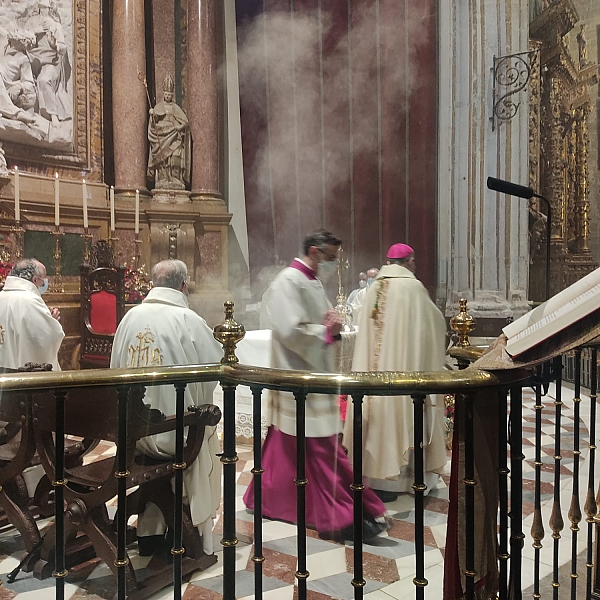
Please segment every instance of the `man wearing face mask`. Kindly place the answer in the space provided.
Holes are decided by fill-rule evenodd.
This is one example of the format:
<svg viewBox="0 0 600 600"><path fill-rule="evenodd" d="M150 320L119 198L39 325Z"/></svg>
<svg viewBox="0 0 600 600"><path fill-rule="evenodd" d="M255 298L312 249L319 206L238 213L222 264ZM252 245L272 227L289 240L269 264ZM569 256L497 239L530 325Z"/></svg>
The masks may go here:
<svg viewBox="0 0 600 600"><path fill-rule="evenodd" d="M261 327L272 330L272 366L277 368L327 372L334 372L334 344L340 337L343 319L330 305L318 275L337 269L337 254L342 241L327 230L319 229L307 235L304 240L302 257L294 259L289 267L279 273L263 296L262 304ZM352 539L353 508L351 467L339 442L340 418L337 395L311 394L306 397L306 476L309 482L306 488L306 520L325 538ZM264 516L290 522L296 521L296 487L294 480L296 469L296 403L292 392L271 391L269 395L270 425L263 448L262 505ZM383 504L369 488L363 494L365 519L363 526L365 539L372 538L385 528ZM247 508L254 509L254 487L252 481L243 498Z"/></svg>
<svg viewBox="0 0 600 600"><path fill-rule="evenodd" d="M60 314L57 308L48 309L41 296L48 288L48 282L45 265L35 259L23 259L15 264L0 294L0 366L8 368L18 368L29 362L50 363L55 371L59 371L58 352L64 337L64 332L60 322Z"/></svg>
<svg viewBox="0 0 600 600"><path fill-rule="evenodd" d="M354 300L359 292L366 287L367 283L367 274L364 272L359 272L359 288L355 289L348 295L347 302L348 305L351 305Z"/></svg>
<svg viewBox="0 0 600 600"><path fill-rule="evenodd" d="M358 317L364 301L368 289L373 283L379 272L379 268L372 267L367 272L365 285L355 296L352 301L348 301L352 309L353 320L354 324L358 324Z"/></svg>
<svg viewBox="0 0 600 600"><path fill-rule="evenodd" d="M164 260L155 265L152 272L152 288L142 303L131 309L121 321L115 334L111 356L111 368L119 368L218 363L222 357L222 350L205 321L190 308L187 300L189 280L186 264L179 260ZM192 520L202 538L204 553L213 554L212 527L220 501L220 467L218 458L219 446L215 427L207 427L201 448L196 460L184 470L184 484L189 503ZM167 526L164 516L155 504L150 503L139 517L137 531L140 555L150 555L167 547L169 543L165 536ZM160 459L170 458L175 455L175 432L146 437L138 442L137 450L148 456ZM167 416L175 414L175 395L173 385L147 386L144 401ZM211 404L216 382L190 383L185 390L184 406Z"/></svg>

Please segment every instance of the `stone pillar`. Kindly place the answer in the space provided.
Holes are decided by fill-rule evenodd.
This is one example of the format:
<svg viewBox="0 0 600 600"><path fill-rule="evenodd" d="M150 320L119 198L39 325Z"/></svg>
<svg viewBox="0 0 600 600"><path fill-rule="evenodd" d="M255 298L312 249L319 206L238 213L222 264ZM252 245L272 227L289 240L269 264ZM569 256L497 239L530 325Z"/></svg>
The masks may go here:
<svg viewBox="0 0 600 600"><path fill-rule="evenodd" d="M500 120L494 115L492 97L494 85L490 72L497 58L528 51L529 0L482 0L477 2L439 2L439 46L449 50L440 54L439 83L438 252L439 259L437 300L450 316L458 313L458 300L462 297L468 298L470 311L479 320L476 335L496 335L509 317L516 317L528 310L527 299L529 253L528 240L528 201L487 190L486 181L489 175L527 186L529 180L528 155L528 116L527 91L522 92L512 101L522 103L512 119Z"/></svg>
<svg viewBox="0 0 600 600"><path fill-rule="evenodd" d="M188 58L187 71L188 81L186 109L190 123L193 143L192 182L192 200L221 200L220 169L221 151L219 108L219 87L218 74L220 54L219 50L222 39L218 10L221 0L189 0L188 9Z"/></svg>
<svg viewBox="0 0 600 600"><path fill-rule="evenodd" d="M144 0L128 0L113 2L113 52L112 63L115 187L117 193L134 194L137 188L143 193L148 194L146 186L147 153L147 126L148 106L144 86L137 76L138 70L145 75L145 41Z"/></svg>
<svg viewBox="0 0 600 600"><path fill-rule="evenodd" d="M153 28L154 50L154 69L155 93L158 100L162 99L163 83L166 76L169 72L175 81L176 78L176 72L175 49L176 45L175 34L175 9L173 0L154 0L152 7Z"/></svg>

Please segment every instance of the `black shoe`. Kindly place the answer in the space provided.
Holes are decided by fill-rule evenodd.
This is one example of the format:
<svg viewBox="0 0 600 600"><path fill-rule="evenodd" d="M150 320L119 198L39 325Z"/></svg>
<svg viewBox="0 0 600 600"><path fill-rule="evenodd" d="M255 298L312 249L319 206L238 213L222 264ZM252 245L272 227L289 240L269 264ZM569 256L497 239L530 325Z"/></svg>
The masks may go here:
<svg viewBox="0 0 600 600"><path fill-rule="evenodd" d="M384 523L380 523L368 517L363 520L362 526L363 532L363 542L367 542L372 540L378 536L378 534L385 530L388 526ZM354 531L353 526L342 529L341 534L344 539L350 541L354 541Z"/></svg>
<svg viewBox="0 0 600 600"><path fill-rule="evenodd" d="M141 536L137 538L138 542L138 552L139 556L151 556L164 549L170 550L173 544L173 532L169 527L164 535Z"/></svg>
<svg viewBox="0 0 600 600"><path fill-rule="evenodd" d="M398 498L399 494L398 493L382 490L373 489L373 490L380 500L385 503L389 503L394 501Z"/></svg>

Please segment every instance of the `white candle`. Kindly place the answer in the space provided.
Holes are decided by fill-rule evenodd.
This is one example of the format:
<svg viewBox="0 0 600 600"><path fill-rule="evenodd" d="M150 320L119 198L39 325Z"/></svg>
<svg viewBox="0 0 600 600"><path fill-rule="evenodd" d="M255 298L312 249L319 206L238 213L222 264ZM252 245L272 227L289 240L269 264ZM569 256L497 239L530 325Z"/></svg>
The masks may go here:
<svg viewBox="0 0 600 600"><path fill-rule="evenodd" d="M114 186L111 186L110 191L110 228L111 232L115 232L115 207L114 190Z"/></svg>
<svg viewBox="0 0 600 600"><path fill-rule="evenodd" d="M135 234L139 234L139 219L140 199L139 190L136 190L135 205Z"/></svg>
<svg viewBox="0 0 600 600"><path fill-rule="evenodd" d="M14 173L14 188L15 200L14 198L15 206L15 221L18 222L20 221L20 197L19 176L18 167L15 166Z"/></svg>
<svg viewBox="0 0 600 600"><path fill-rule="evenodd" d="M88 216L87 193L86 182L83 178L82 184L82 188L83 210L83 220L84 228L87 229L88 227Z"/></svg>
<svg viewBox="0 0 600 600"><path fill-rule="evenodd" d="M54 189L55 193L55 226L59 226L60 222L60 218L59 197L60 193L59 188L59 178L58 173L55 173L55 185Z"/></svg>

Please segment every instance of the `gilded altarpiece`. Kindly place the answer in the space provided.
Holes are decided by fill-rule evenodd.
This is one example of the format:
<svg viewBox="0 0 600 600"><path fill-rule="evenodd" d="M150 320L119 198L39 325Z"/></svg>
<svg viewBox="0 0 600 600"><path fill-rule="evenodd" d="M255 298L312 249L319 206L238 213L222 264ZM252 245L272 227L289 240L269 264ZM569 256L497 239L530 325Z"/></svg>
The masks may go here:
<svg viewBox="0 0 600 600"><path fill-rule="evenodd" d="M591 107L590 87L598 83L598 66L588 60L582 32L577 38L579 57L571 54L568 36L574 30L579 18L571 0L560 0L541 11L530 23L531 50L539 50L531 61L530 112L530 186L549 200L552 208L551 239L551 270L550 293L555 294L597 267L590 250L589 157L588 119ZM545 241L546 229L544 207L534 202L531 207L532 221L530 283L530 300L545 300Z"/></svg>

